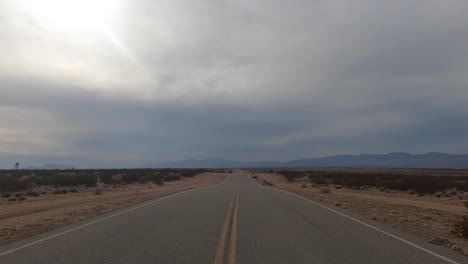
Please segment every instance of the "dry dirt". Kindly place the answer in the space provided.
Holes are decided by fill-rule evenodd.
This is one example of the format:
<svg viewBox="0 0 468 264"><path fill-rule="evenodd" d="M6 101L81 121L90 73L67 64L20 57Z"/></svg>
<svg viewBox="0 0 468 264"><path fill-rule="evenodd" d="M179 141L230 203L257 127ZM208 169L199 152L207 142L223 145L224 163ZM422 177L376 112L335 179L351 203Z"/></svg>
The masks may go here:
<svg viewBox="0 0 468 264"><path fill-rule="evenodd" d="M161 186L152 183L144 184L136 184L115 186L105 185L99 185L98 187L88 188L84 187L78 188L79 193L53 194L54 188L40 188L35 190L42 192L48 192L38 197L27 197L25 201L20 201L11 202L4 198L0 200L0 244L6 243L21 238L62 226L77 222L110 211L165 195L190 189L212 185L218 183L225 177L226 173L202 173L192 178L183 178L178 181L166 182ZM96 189L102 190L102 194L96 195ZM59 188L60 191L65 188Z"/></svg>
<svg viewBox="0 0 468 264"><path fill-rule="evenodd" d="M363 190L356 190L344 188L338 190L333 186L317 186L312 184L307 178L299 179L292 183L288 182L283 176L275 174L259 173L255 173L260 183L264 184L265 182L272 183L272 187L296 193L302 196L324 203L343 208L368 217L373 220L383 222L400 230L418 235L423 238L432 243L451 248L465 255L468 255L468 241L460 237L453 233L453 224L460 216L468 214L462 202L468 200L467 194L459 194L449 197L436 197L433 195L419 196L403 192L392 191L388 193L382 192L378 189L374 188L370 188ZM329 188L332 192L329 194L321 193L320 188Z"/></svg>

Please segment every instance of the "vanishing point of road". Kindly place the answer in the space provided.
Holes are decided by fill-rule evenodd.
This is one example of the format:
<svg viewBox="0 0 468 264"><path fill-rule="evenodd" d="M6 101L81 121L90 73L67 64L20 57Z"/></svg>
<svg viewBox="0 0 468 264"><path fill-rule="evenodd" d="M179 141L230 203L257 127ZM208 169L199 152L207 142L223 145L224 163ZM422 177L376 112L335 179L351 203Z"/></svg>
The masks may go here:
<svg viewBox="0 0 468 264"><path fill-rule="evenodd" d="M399 232L391 228L355 215L342 209L331 208L282 191L260 185L252 179L248 173L237 171L216 185L177 193L71 225L1 246L0 251L0 263L10 264L87 263L105 264L134 263L174 263L231 264L237 263L260 264L314 263L321 264L335 263L366 264L370 263L393 264L403 264L468 263L467 258L449 250L429 243L411 235Z"/></svg>

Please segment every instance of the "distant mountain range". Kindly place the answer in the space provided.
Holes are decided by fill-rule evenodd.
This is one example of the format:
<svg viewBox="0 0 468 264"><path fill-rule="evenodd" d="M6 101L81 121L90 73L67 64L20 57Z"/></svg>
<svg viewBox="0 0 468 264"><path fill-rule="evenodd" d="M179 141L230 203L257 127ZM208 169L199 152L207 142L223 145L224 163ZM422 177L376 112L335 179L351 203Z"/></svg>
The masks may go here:
<svg viewBox="0 0 468 264"><path fill-rule="evenodd" d="M418 154L400 153L378 154L344 155L331 156L318 158L292 160L285 162L276 162L272 161L258 162L246 162L223 159L203 159L201 160L193 159L155 164L144 166L151 168L282 168L280 167L289 168L295 167L300 168L325 167L365 167L398 168L448 168L461 169L468 168L468 154L451 154L430 152L432 153Z"/></svg>
<svg viewBox="0 0 468 264"><path fill-rule="evenodd" d="M70 165L54 164L45 164L47 165L39 166L40 167L35 166L31 166L23 168L23 169L28 170L67 170L74 169L74 166Z"/></svg>
<svg viewBox="0 0 468 264"><path fill-rule="evenodd" d="M141 167L148 168L315 168L320 167L377 168L431 168L468 169L468 154L451 154L430 152L432 153L418 154L400 153L378 154L344 155L340 155L316 158L291 160L286 162L268 161L247 162L224 159L190 159L186 160L151 164ZM47 164L43 166L31 166L22 168L28 170L67 170L75 168L73 165L54 164Z"/></svg>

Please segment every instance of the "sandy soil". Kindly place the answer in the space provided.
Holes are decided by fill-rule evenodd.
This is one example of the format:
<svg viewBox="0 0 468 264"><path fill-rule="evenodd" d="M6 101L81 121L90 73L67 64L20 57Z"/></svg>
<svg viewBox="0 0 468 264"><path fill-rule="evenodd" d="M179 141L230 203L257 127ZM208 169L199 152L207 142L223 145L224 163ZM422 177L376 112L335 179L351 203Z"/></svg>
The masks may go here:
<svg viewBox="0 0 468 264"><path fill-rule="evenodd" d="M335 189L334 186L328 186L332 193L328 194L321 193L320 189L326 186L314 186L307 178L299 179L292 183L288 182L283 176L275 174L255 173L258 177L258 181L263 184L266 181L273 184L273 187L296 193L310 199L337 206L368 217L373 220L383 222L401 230L415 234L423 238L432 243L451 248L465 255L468 255L468 241L453 234L453 224L456 219L463 215L468 214L462 202L468 200L468 195L460 193L451 197L436 197L432 195L422 196L413 195L403 192L393 192L388 193L382 192L375 188L371 188L363 190L354 190L345 188L341 189Z"/></svg>
<svg viewBox="0 0 468 264"><path fill-rule="evenodd" d="M23 201L10 202L3 198L0 201L0 243L4 243L55 228L77 222L112 210L148 200L161 196L190 189L206 186L218 183L225 177L226 173L204 173L191 178L183 178L179 181L167 182L162 186L155 185L150 183L146 184L137 184L116 186L102 185L92 188L78 187L78 193L57 194L53 194L54 188L50 188L44 187L36 190L40 192L48 192L38 197L28 197ZM103 191L100 195L95 194L97 188ZM61 190L65 188L58 188Z"/></svg>

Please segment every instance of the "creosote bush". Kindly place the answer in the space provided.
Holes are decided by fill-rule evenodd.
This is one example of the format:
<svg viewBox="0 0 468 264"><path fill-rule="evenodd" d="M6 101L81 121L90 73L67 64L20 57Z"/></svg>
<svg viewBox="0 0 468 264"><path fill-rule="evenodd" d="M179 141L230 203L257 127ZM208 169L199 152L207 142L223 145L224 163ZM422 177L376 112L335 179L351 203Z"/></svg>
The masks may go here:
<svg viewBox="0 0 468 264"><path fill-rule="evenodd" d="M467 215L460 217L454 224L454 232L459 235L466 239L468 239L468 213ZM467 201L463 202L463 203L466 209L468 209L468 203Z"/></svg>
<svg viewBox="0 0 468 264"><path fill-rule="evenodd" d="M210 171L218 171L220 170L197 169L111 169L59 170L0 170L0 193L7 193L18 192L41 186L52 186L57 189L61 187L76 187L81 186L92 187L96 187L98 182L111 185L121 185L135 183L146 183L151 182L161 186L165 182L181 180L183 178L194 177L198 174Z"/></svg>
<svg viewBox="0 0 468 264"><path fill-rule="evenodd" d="M379 188L380 191L393 190L407 191L411 193L424 194L432 194L439 192L451 190L448 195L454 195L457 191L468 191L468 177L457 175L423 175L416 173L402 173L372 172L342 171L318 170L281 170L277 172L282 175L290 182L294 182L296 178L301 178L307 176L313 184L322 185L337 185L355 189L362 188L364 185L367 188Z"/></svg>
<svg viewBox="0 0 468 264"><path fill-rule="evenodd" d="M301 178L305 177L305 173L302 171L286 170L282 170L278 172L278 173L282 175L290 182L296 181L294 179Z"/></svg>

